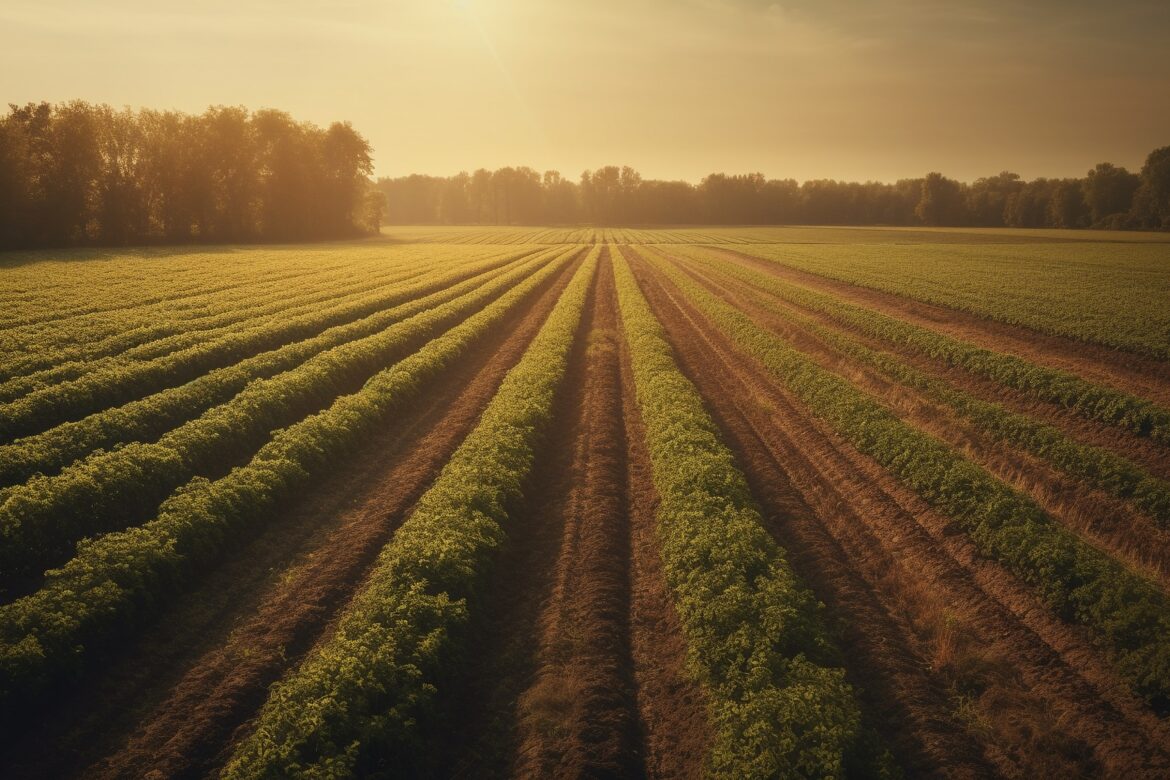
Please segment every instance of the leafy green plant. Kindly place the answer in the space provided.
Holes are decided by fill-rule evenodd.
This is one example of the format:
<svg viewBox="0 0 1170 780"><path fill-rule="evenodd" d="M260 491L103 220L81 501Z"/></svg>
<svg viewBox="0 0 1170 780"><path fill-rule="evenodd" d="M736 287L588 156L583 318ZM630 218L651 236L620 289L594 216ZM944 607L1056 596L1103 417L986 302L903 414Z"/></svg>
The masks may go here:
<svg viewBox="0 0 1170 780"><path fill-rule="evenodd" d="M656 487L661 500L657 517L664 571L688 642L688 669L707 691L715 739L708 765L712 775L723 777L841 777L860 736L860 711L820 621L819 605L790 569L784 552L769 536L743 477L693 386L676 367L670 346L624 261L615 263L619 301Z"/></svg>

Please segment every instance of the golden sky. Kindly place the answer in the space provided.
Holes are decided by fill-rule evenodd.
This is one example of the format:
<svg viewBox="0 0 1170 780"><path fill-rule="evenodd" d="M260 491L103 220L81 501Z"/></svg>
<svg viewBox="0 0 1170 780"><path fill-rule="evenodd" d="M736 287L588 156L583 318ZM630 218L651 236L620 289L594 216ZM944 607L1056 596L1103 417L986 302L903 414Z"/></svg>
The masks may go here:
<svg viewBox="0 0 1170 780"><path fill-rule="evenodd" d="M212 103L281 108L318 124L347 118L373 143L379 175L524 165L576 174L606 164L632 164L648 178L698 179L707 173L760 171L772 177L894 180L936 170L967 180L1009 169L1030 177L1080 175L1100 160L1138 168L1147 152L1170 141L1170 0L931 2L922 0L397 0L185 0L1 0L0 98L5 102L72 99L199 112Z"/></svg>

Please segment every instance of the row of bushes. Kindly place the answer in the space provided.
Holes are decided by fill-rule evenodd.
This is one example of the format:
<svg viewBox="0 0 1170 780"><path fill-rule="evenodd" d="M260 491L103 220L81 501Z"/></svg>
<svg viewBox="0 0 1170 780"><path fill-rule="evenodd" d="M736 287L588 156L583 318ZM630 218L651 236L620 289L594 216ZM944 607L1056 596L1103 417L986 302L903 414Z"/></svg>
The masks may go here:
<svg viewBox="0 0 1170 780"><path fill-rule="evenodd" d="M900 384L917 389L934 400L949 406L996 439L1021 448L1047 461L1063 471L1121 499L1130 501L1163 528L1170 527L1170 484L1154 476L1134 462L1103 448L1080 444L1055 427L1022 414L1012 412L1001 405L980 399L913 367L894 354L869 348L846 335L820 325L810 317L799 314L762 298L756 303L775 314L798 321L828 344L857 360L874 367ZM716 272L737 278L765 291L771 291L774 287L770 280L728 264L716 263Z"/></svg>
<svg viewBox="0 0 1170 780"><path fill-rule="evenodd" d="M157 358L251 328L271 324L275 316L284 321L357 300L389 287L400 287L429 272L414 257L414 262L401 261L368 270L357 279L348 274L333 275L326 270L308 279L285 279L275 284L245 285L243 289L213 294L201 300L185 300L182 306L171 310L153 311L154 307L131 307L101 316L101 326L122 324L116 332L102 338L87 318L36 328L40 332L22 334L18 341L20 354L4 358L0 371L9 378L0 383L0 402L9 402L38 389L101 370Z"/></svg>
<svg viewBox="0 0 1170 780"><path fill-rule="evenodd" d="M990 379L1034 398L1073 410L1083 417L1119 427L1170 445L1170 410L1124 392L1092 383L1069 373L1035 364L1018 357L985 349L940 333L797 286L768 281L768 290L783 299L825 314L864 334L909 349L941 362Z"/></svg>
<svg viewBox="0 0 1170 780"><path fill-rule="evenodd" d="M313 336L331 325L374 313L424 295L444 290L455 282L486 270L483 264L451 273L440 270L422 281L375 292L358 300L323 309L317 307L300 317L269 322L151 360L114 366L87 374L75 380L50 385L0 407L0 439L10 439L42 431L53 426L196 378L210 370L293 341Z"/></svg>
<svg viewBox="0 0 1170 780"><path fill-rule="evenodd" d="M954 450L903 421L845 379L825 369L752 321L747 315L704 290L680 270L659 259L651 259L712 321L802 400L811 410L938 510L955 520L983 553L1035 588L1041 599L1063 619L1086 625L1113 656L1120 675L1146 700L1162 704L1170 698L1170 644L1164 640L1170 632L1170 604L1161 590L1049 518L1034 502L1003 484Z"/></svg>
<svg viewBox="0 0 1170 780"><path fill-rule="evenodd" d="M81 672L94 650L130 633L138 624L163 610L173 596L219 559L226 548L269 520L279 505L337 466L337 461L355 451L370 435L401 417L410 403L420 398L427 385L463 358L497 325L567 267L573 253L542 266L498 299L413 354L374 376L358 392L337 399L329 408L280 431L248 463L216 481L196 478L164 503L154 521L79 544L77 556L60 569L48 572L41 590L0 608L0 725L20 714L29 703L55 685L66 685Z"/></svg>
<svg viewBox="0 0 1170 780"><path fill-rule="evenodd" d="M860 710L823 628L817 601L794 575L781 548L772 539L728 448L723 444L698 392L676 367L669 344L624 260L615 264L619 303L629 348L638 401L645 424L654 482L661 500L656 515L665 573L688 643L688 670L707 690L714 737L708 768L714 777L841 777L860 739Z"/></svg>
<svg viewBox="0 0 1170 780"><path fill-rule="evenodd" d="M65 423L7 445L0 445L0 487L22 483L38 473L51 475L99 448L109 448L124 442L153 441L175 426L197 417L209 408L227 401L254 381L267 378L291 369L325 350L378 333L403 317L403 309L395 306L352 321L343 320L312 337L291 343L210 372L185 384L169 388L130 403L95 413L80 420ZM506 267L493 262L477 268L482 272L463 283L466 291L502 272ZM504 258L505 263L513 262L529 254L521 251ZM4 501L5 491L0 490L0 502ZM406 304L408 312L419 310Z"/></svg>
<svg viewBox="0 0 1170 780"><path fill-rule="evenodd" d="M63 560L76 540L100 532L125 528L150 515L167 495L191 478L252 455L270 437L270 433L328 405L338 396L354 390L392 361L399 359L488 303L529 274L533 265L547 261L538 258L489 280L473 278L402 305L393 310L396 322L369 336L336 346L275 377L251 382L237 396L170 431L154 443L134 442L109 452L96 453L50 477L34 477L26 483L6 490L0 510L0 584L9 584L12 578L29 576Z"/></svg>
<svg viewBox="0 0 1170 780"><path fill-rule="evenodd" d="M251 736L241 743L222 775L226 778L345 776L378 770L398 774L418 770L420 729L432 712L444 666L452 660L465 637L469 615L508 529L509 512L521 499L522 486L531 471L537 447L550 423L554 397L562 382L597 263L596 247L567 287L550 316L517 365L510 371L479 421L379 557L366 584L341 616L336 633L293 673L274 686Z"/></svg>

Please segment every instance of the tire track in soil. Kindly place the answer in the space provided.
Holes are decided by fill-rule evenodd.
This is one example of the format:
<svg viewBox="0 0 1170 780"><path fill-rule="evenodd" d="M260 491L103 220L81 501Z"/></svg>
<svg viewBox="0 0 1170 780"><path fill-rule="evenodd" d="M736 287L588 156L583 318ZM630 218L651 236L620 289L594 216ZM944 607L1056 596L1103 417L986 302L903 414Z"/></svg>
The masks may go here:
<svg viewBox="0 0 1170 780"><path fill-rule="evenodd" d="M622 380L621 343L612 270L607 254L603 256L545 444L527 488L525 504L515 512L510 539L472 632L476 649L460 676L459 694L448 706L451 725L439 751L451 755L442 777L697 777L707 744L695 722L705 729L705 712L694 688L680 678L685 647L673 616L657 562L657 545L645 539L646 523L653 523L654 502L647 454L629 427L631 408Z"/></svg>
<svg viewBox="0 0 1170 780"><path fill-rule="evenodd" d="M1166 406L1170 404L1170 363L1152 357L998 321L972 313L830 278L726 248L706 247L712 254L729 259L741 265L842 300L998 352L1015 355L1031 362L1077 375L1088 381L1110 386Z"/></svg>
<svg viewBox="0 0 1170 780"><path fill-rule="evenodd" d="M364 578L375 557L476 421L506 373L520 358L579 264L577 259L538 289L401 416L402 423L373 439L299 503L234 554L121 653L112 653L106 668L67 699L53 703L9 755L0 758L0 774L13 777L202 777L223 763L268 694L266 689L328 632L333 620Z"/></svg>
<svg viewBox="0 0 1170 780"><path fill-rule="evenodd" d="M642 261L634 265L655 311L663 321L686 373L702 390L719 423L744 458L747 473L803 575L817 593L844 621L852 672L872 705L879 705L891 744L908 754L911 773L981 776L989 771L954 725L963 700L948 705L939 674L928 667L929 658L940 659L912 631L915 621L931 623L932 600L945 607L948 620L965 629L978 688L968 694L983 710L976 722L987 761L1002 774L1104 773L1163 778L1170 770L1170 741L1165 724L1126 690L1082 632L1057 620L1016 580L992 562L982 559L956 527L814 419L753 360L741 353Z"/></svg>
<svg viewBox="0 0 1170 780"><path fill-rule="evenodd" d="M824 368L841 376L880 402L907 423L947 443L1005 483L1030 496L1045 511L1101 551L1123 560L1129 567L1159 584L1164 590L1170 587L1170 533L1157 527L1154 520L1126 502L1050 465L1040 457L995 439L949 407L912 388L904 386L843 353L798 322L782 317L758 304L769 296L735 279L717 277L707 269L686 265L678 266L710 292L749 315L758 325L780 337Z"/></svg>
<svg viewBox="0 0 1170 780"><path fill-rule="evenodd" d="M1085 418L1072 409L1029 397L1021 392L960 368L936 361L909 348L877 339L841 323L824 313L786 300L762 290L757 291L777 305L812 319L820 325L841 333L874 350L890 352L918 370L944 381L981 400L998 404L1016 413L1029 416L1056 427L1078 442L1107 449L1138 464L1154 475L1164 479L1170 479L1170 451L1164 445L1121 428ZM676 262L691 262L656 247L658 252Z"/></svg>

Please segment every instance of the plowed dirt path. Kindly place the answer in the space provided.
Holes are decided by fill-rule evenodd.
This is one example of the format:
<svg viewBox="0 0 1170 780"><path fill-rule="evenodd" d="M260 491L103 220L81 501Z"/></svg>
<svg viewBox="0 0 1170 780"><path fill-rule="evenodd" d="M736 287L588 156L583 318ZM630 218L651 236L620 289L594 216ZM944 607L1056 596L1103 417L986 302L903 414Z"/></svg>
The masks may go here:
<svg viewBox="0 0 1170 780"><path fill-rule="evenodd" d="M655 497L626 367L611 266L603 259L561 395L557 399L551 433L526 491L526 506L517 511L504 559L485 603L489 611L476 628L478 656L468 660L462 694L452 708L451 765L441 774L459 777L698 777L708 742L702 694L683 676L684 643L662 578L653 528Z"/></svg>

